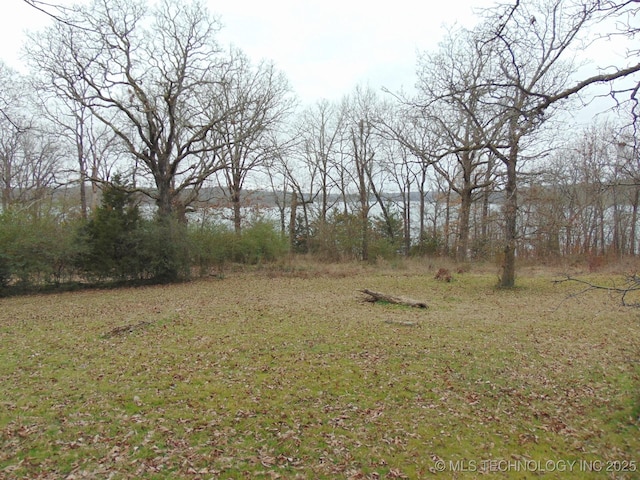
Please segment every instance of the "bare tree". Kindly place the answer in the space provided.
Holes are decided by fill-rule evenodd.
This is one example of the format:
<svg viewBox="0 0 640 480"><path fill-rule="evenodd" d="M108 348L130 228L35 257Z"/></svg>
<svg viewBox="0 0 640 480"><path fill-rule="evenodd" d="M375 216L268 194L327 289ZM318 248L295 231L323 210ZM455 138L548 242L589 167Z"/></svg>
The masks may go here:
<svg viewBox="0 0 640 480"><path fill-rule="evenodd" d="M347 203L349 180L346 170L347 151L351 148L351 140L345 132L346 118L345 102L337 103L322 99L301 111L292 125L291 140L287 155L279 156L279 166L292 188L290 207L290 232L295 232L291 237L292 245L299 251L306 251L310 247L318 251L334 250L330 243L329 227L327 218L330 211L342 200L345 215L348 210ZM313 231L313 243L308 241Z"/></svg>
<svg viewBox="0 0 640 480"><path fill-rule="evenodd" d="M496 112L495 120L484 130L491 133L485 136L483 148L488 148L506 168L504 213L505 233L504 259L500 285L506 287L515 285L515 263L518 234L517 224L518 208L517 190L519 161L525 146L523 142L533 133L560 107L560 103L594 84L612 82L640 71L640 64L623 65L612 68L611 72L603 73L578 81L572 79L572 52L581 47L590 27L602 20L621 15L630 9L637 10L636 1L619 4L594 0L582 5L572 3L566 0L541 0L535 3L524 4L518 1L513 5L504 5L486 13L486 21L477 31L479 45L490 51L492 66L490 74L473 89L491 90L484 100L485 106ZM502 132L499 137L494 134L498 131Z"/></svg>
<svg viewBox="0 0 640 480"><path fill-rule="evenodd" d="M604 122L594 123L581 131L574 131L563 146L553 152L549 159L542 164L538 174L520 176L521 191L520 222L521 237L520 244L524 246L526 252L538 255L580 255L587 259L591 267L595 267L604 255L634 254L639 192L631 167L638 162L632 155L632 147L625 142L630 138L622 134L633 129L620 129L618 123Z"/></svg>
<svg viewBox="0 0 640 480"><path fill-rule="evenodd" d="M335 159L343 130L345 119L345 113L343 108L327 100L323 99L303 112L300 121L301 155L315 181L311 185L311 192L316 190L319 197L318 219L321 224L326 223L328 211L333 206L330 200L330 193L336 182L335 171L338 163ZM315 199L316 195L312 195L312 199Z"/></svg>
<svg viewBox="0 0 640 480"><path fill-rule="evenodd" d="M344 137L343 135L345 159L347 163L343 164L344 179L348 178L350 185L354 187L357 193L357 209L360 219L360 250L361 260L369 260L370 228L370 211L375 203L382 209L384 218L389 218L384 204L381 200L380 185L375 182L376 169L381 169L376 155L382 138L377 131L376 124L381 116L381 107L380 100L372 89L368 87L357 86L351 95L345 98L344 104L346 119ZM347 185L342 185L343 197L347 197ZM376 202L371 202L374 197Z"/></svg>
<svg viewBox="0 0 640 480"><path fill-rule="evenodd" d="M62 5L55 2L46 1L38 0L23 0L26 4L32 7L36 10L50 17L59 22L65 23L69 21L65 17L65 12L69 9Z"/></svg>
<svg viewBox="0 0 640 480"><path fill-rule="evenodd" d="M382 167L386 172L394 188L398 193L398 197L390 200L401 212L402 220L402 245L405 254L409 254L411 248L412 234L413 211L412 206L414 193L421 195L419 213L419 236L424 230L424 208L425 202L423 194L425 178L423 164L417 160L405 146L398 142L392 141L385 141L382 146L384 158ZM390 238L394 238L394 231L389 218L387 216L387 227Z"/></svg>
<svg viewBox="0 0 640 480"><path fill-rule="evenodd" d="M449 155L456 159L457 167L451 172L441 167L438 161L433 162L434 167L446 180L451 188L460 198L456 246L456 258L463 261L468 257L471 211L475 191L489 187L493 181L489 154L479 147L489 132L486 127L491 120L492 109L488 109L484 98L490 89L477 88L491 66L490 50L481 48L471 33L465 30L457 30L450 33L435 54L421 56L418 72L419 99L414 107L417 115L425 115L424 123L438 132L441 140L439 159Z"/></svg>
<svg viewBox="0 0 640 480"><path fill-rule="evenodd" d="M371 131L372 127L370 121L361 118L356 125L351 127L351 138L352 142L354 166L356 171L356 181L359 203L359 211L361 219L361 252L362 260L367 261L369 258L369 234L370 228L369 224L370 200L371 191L369 182L370 172L375 153L370 145Z"/></svg>
<svg viewBox="0 0 640 480"><path fill-rule="evenodd" d="M290 90L285 77L270 63L263 62L253 67L246 56L235 49L232 53L232 68L235 73L221 90L219 100L223 111L233 112L222 119L218 127L221 131L222 140L218 153L224 167L221 172L231 200L233 221L235 232L240 234L242 222L242 191L248 175L277 155L277 130L290 112L293 106L293 99L289 96Z"/></svg>
<svg viewBox="0 0 640 480"><path fill-rule="evenodd" d="M81 216L86 219L89 211L97 208L99 184L109 180L110 163L116 162L121 145L113 131L92 115L89 108L75 100L75 95L82 92L82 86L73 78L69 78L64 82L51 82L47 79L34 76L32 80L32 86L35 92L40 98L40 108L43 118L49 122L51 130L57 135L61 147L66 145L69 150L69 155L75 157L77 166L73 169L78 177L69 179L71 183L79 185L80 207ZM87 182L91 190L87 193Z"/></svg>
<svg viewBox="0 0 640 480"><path fill-rule="evenodd" d="M164 0L151 7L140 1L110 0L95 0L89 5L65 10L63 20L41 33L38 43L29 48L39 70L55 82L66 83L65 88L79 104L89 109L92 115L112 130L129 154L131 161L145 171L151 183L137 187L155 200L161 217L179 216L184 212L187 202L193 200L192 191L198 190L207 179L224 166L217 152L227 144L223 129L225 121L242 110L243 105L226 105L220 101L223 90L233 82L236 67L222 52L214 39L220 25L201 2L195 1L184 4ZM78 79L86 88L80 90L71 79ZM55 55L46 55L46 51L54 51Z"/></svg>
<svg viewBox="0 0 640 480"><path fill-rule="evenodd" d="M628 199L631 209L630 228L628 246L628 253L633 256L638 252L637 239L637 228L640 205L640 152L638 148L638 138L634 128L625 128L620 131L613 137L616 145L616 152L622 174L624 179L622 185L627 191Z"/></svg>
<svg viewBox="0 0 640 480"><path fill-rule="evenodd" d="M397 102L392 115L378 119L378 128L382 136L398 144L403 159L411 160L411 164L405 166L407 172L414 178L419 198L418 214L419 218L419 230L418 239L420 251L425 249L424 243L429 235L434 239L437 234L435 226L427 234L426 221L428 216L426 207L428 198L431 194L430 190L429 173L435 164L449 153L443 151L443 137L438 124L437 116L431 108L432 98L426 100L424 96L417 98L411 98L402 93L392 95ZM408 219L409 209L405 211L405 223Z"/></svg>
<svg viewBox="0 0 640 480"><path fill-rule="evenodd" d="M290 210L289 219L289 230L291 251L298 250L306 253L309 238L310 222L309 205L313 203L315 197L314 188L316 170L313 163L302 162L296 156L296 152L289 155L279 150L270 166L270 170L281 176L283 180L284 199L282 199L283 209L281 215L284 216L284 205L286 201L286 194L288 187L291 188L289 206ZM298 206L302 206L302 226L298 216ZM295 141L292 145L292 151L295 152L300 143ZM303 238L296 238L298 230L304 231Z"/></svg>
<svg viewBox="0 0 640 480"><path fill-rule="evenodd" d="M28 84L24 78L4 65L0 63L0 98L3 104L2 113L0 117L0 179L2 194L2 210L6 211L16 206L29 209L36 215L39 211L39 204L47 197L51 197L52 191L58 184L62 169L61 162L62 153L55 138L47 132L38 114L35 103L31 97Z"/></svg>

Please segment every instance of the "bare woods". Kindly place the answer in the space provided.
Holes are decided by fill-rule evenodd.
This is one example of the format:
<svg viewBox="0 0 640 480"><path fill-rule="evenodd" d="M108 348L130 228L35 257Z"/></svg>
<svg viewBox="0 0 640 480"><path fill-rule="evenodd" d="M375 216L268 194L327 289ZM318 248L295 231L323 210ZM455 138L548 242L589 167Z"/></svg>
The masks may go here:
<svg viewBox="0 0 640 480"><path fill-rule="evenodd" d="M200 2L95 1L75 6L24 0L53 19L50 26L32 34L24 47L31 71L22 75L0 64L0 172L2 203L2 266L6 283L21 277L62 278L72 256L58 248L95 248L95 241L118 260L119 251L135 251L105 242L106 231L96 227L109 210L121 231L127 231L127 212L140 208L140 223L157 269L143 275L175 278L229 258L262 259L260 243L246 241L247 229L270 238L276 232L288 250L330 260L361 259L417 254L444 255L461 260L496 257L501 265L500 285L513 287L518 257L636 255L640 175L637 130L638 53L634 20L640 8L637 2L546 0L501 4L482 12L476 27L450 29L437 48L418 54L415 87L407 92L378 91L360 85L339 101L320 99L312 105L299 105L284 73L269 61L255 61L236 48L218 43L221 21ZM588 61L590 53L613 43L627 49L605 65ZM126 193L124 204L109 204L103 194L110 189ZM29 271L21 259L51 252ZM586 123L584 105L599 106L599 116ZM244 237L249 253L236 256L234 244ZM31 232L32 243L18 244L21 228ZM50 245L37 232L58 231ZM139 263L123 253L118 261ZM87 247L87 229L96 235ZM215 250L222 240L228 249Z"/></svg>

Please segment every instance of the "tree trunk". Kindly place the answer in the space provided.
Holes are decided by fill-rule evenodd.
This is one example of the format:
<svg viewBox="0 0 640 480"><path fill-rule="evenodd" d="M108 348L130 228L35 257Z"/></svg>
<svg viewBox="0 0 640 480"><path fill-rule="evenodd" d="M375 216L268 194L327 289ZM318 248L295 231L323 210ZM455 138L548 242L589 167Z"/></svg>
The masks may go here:
<svg viewBox="0 0 640 480"><path fill-rule="evenodd" d="M241 205L240 192L234 190L231 195L232 206L233 210L233 216L234 230L237 235L241 234L241 227L242 229L241 220Z"/></svg>
<svg viewBox="0 0 640 480"><path fill-rule="evenodd" d="M426 173L423 171L421 182L419 190L420 197L419 208L419 218L420 216L419 225L419 241L421 248L424 244L425 234L425 225L426 203L426 194L424 187L426 180Z"/></svg>
<svg viewBox="0 0 640 480"><path fill-rule="evenodd" d="M518 151L517 147L512 146L507 164L507 177L505 189L505 196L504 217L505 223L504 256L502 268L502 274L499 286L509 288L515 286L515 258L517 235L517 183L516 162Z"/></svg>
<svg viewBox="0 0 640 480"><path fill-rule="evenodd" d="M632 204L632 208L631 227L629 245L629 254L635 257L636 251L636 238L637 230L638 210L638 206L640 202L640 189L636 188L634 194Z"/></svg>
<svg viewBox="0 0 640 480"><path fill-rule="evenodd" d="M88 212L88 208L86 190L87 170L86 161L84 157L84 149L83 145L82 136L80 135L77 145L78 164L79 170L80 179L79 179L81 211L81 216L83 219L87 219Z"/></svg>
<svg viewBox="0 0 640 480"><path fill-rule="evenodd" d="M158 208L158 217L167 219L171 217L173 213L172 196L172 190L170 180L166 178L156 180L156 185L158 189L158 196L156 200L156 204Z"/></svg>
<svg viewBox="0 0 640 480"><path fill-rule="evenodd" d="M360 120L358 126L358 136L352 129L352 137L355 167L356 167L359 193L361 220L361 255L363 261L369 261L369 212L370 208L369 203L369 185L371 184L369 170L369 162L372 162L373 157L368 150L368 146L366 138L370 125L366 124L367 130L365 132L365 124L364 120Z"/></svg>
<svg viewBox="0 0 640 480"><path fill-rule="evenodd" d="M11 166L11 162L6 156L4 159L4 169L3 173L5 178L2 192L2 208L3 212L6 212L11 204L12 188L12 184L11 180L12 176Z"/></svg>
<svg viewBox="0 0 640 480"><path fill-rule="evenodd" d="M465 186L461 192L461 203L459 215L459 227L456 252L456 259L460 261L466 260L468 255L468 249L470 230L470 218L472 198L472 192L470 186Z"/></svg>
<svg viewBox="0 0 640 480"><path fill-rule="evenodd" d="M297 194L295 190L293 190L291 195L290 214L289 230L290 242L290 251L293 252L296 250L296 227L297 205Z"/></svg>
<svg viewBox="0 0 640 480"><path fill-rule="evenodd" d="M446 197L445 212L444 238L443 241L444 255L448 256L450 252L449 247L449 243L451 215L451 190L447 189Z"/></svg>
<svg viewBox="0 0 640 480"><path fill-rule="evenodd" d="M489 230L488 227L491 189L490 182L494 163L493 156L490 156L487 166L487 170L484 177L485 186L483 192L481 224L481 235L483 244L487 249L488 245Z"/></svg>
<svg viewBox="0 0 640 480"><path fill-rule="evenodd" d="M243 182L240 155L236 153L233 156L230 179L229 186L232 206L233 216L234 232L238 235L240 235L242 229L241 194Z"/></svg>
<svg viewBox="0 0 640 480"><path fill-rule="evenodd" d="M329 208L328 205L328 186L327 184L328 180L328 176L326 173L326 162L324 162L324 169L322 174L321 195L321 209L319 217L320 217L320 223L325 226L327 219L327 213Z"/></svg>
<svg viewBox="0 0 640 480"><path fill-rule="evenodd" d="M599 213L599 235L600 255L604 256L606 252L605 227L604 206L600 204Z"/></svg>
<svg viewBox="0 0 640 480"><path fill-rule="evenodd" d="M405 197L403 203L403 215L404 237L404 247L405 255L409 255L411 246L411 222L412 218L411 211L411 190L409 181L407 181L407 187Z"/></svg>
<svg viewBox="0 0 640 480"><path fill-rule="evenodd" d="M361 219L361 236L362 244L361 242L362 253L361 251L363 261L369 261L369 222L368 218L369 210L368 203L362 200Z"/></svg>
<svg viewBox="0 0 640 480"><path fill-rule="evenodd" d="M393 242L395 239L395 233L393 227L392 220L389 211L386 206L384 202L382 197L375 186L373 179L369 178L369 182L371 186L372 191L380 207L389 239Z"/></svg>

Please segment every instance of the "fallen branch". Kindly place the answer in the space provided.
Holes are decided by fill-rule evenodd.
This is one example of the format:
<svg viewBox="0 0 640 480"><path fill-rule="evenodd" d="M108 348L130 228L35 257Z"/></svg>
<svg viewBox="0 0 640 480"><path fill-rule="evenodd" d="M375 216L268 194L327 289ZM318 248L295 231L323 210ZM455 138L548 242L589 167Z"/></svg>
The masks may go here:
<svg viewBox="0 0 640 480"><path fill-rule="evenodd" d="M368 289L359 290L359 291L371 297L364 300L374 303L379 301L418 308L428 308L428 305L424 302L419 301L404 297L395 296L373 291Z"/></svg>
<svg viewBox="0 0 640 480"><path fill-rule="evenodd" d="M621 295L621 304L626 307L640 308L640 303L636 302L627 302L626 296L631 292L640 291L640 277L635 273L627 276L625 284L621 286L609 286L594 284L586 280L577 278L567 275L562 279L553 281L554 284L558 284L568 282L572 282L587 286L584 290L569 296L572 297L577 296L592 290L601 290L613 293L617 293Z"/></svg>

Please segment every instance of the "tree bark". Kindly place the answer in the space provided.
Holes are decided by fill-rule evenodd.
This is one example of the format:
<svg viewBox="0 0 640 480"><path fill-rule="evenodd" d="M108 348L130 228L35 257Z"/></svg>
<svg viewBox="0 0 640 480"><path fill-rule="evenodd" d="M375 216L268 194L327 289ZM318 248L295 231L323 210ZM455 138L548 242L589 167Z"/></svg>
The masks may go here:
<svg viewBox="0 0 640 480"><path fill-rule="evenodd" d="M515 286L515 260L517 236L517 178L516 163L518 154L518 150L516 146L512 146L507 164L507 177L505 189L505 204L504 209L505 231L505 237L504 256L502 268L502 274L499 286L509 288Z"/></svg>
<svg viewBox="0 0 640 480"><path fill-rule="evenodd" d="M359 291L369 296L366 300L373 303L378 302L385 302L395 304L408 306L416 308L428 308L427 303L419 301L409 298L396 296L374 291L368 289L364 289Z"/></svg>
<svg viewBox="0 0 640 480"><path fill-rule="evenodd" d="M456 259L459 261L467 261L470 230L470 218L472 199L472 191L470 185L465 185L460 194L461 198L461 202L459 214L458 236L456 250Z"/></svg>
<svg viewBox="0 0 640 480"><path fill-rule="evenodd" d="M290 207L289 238L290 236L290 251L293 252L296 250L296 230L297 204L298 206L297 198L297 194L294 188L291 194Z"/></svg>
<svg viewBox="0 0 640 480"><path fill-rule="evenodd" d="M640 202L640 189L636 187L634 193L632 204L631 230L630 234L629 245L629 254L634 257L636 253L636 234L637 230L638 210L638 206Z"/></svg>

